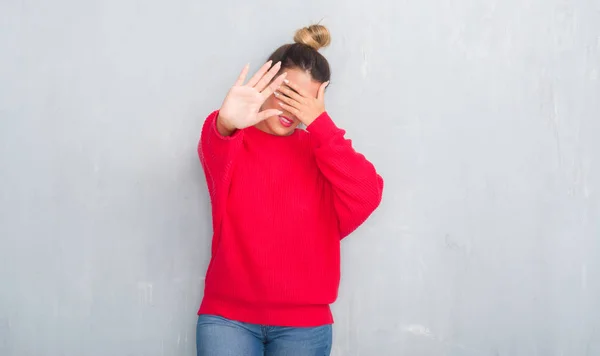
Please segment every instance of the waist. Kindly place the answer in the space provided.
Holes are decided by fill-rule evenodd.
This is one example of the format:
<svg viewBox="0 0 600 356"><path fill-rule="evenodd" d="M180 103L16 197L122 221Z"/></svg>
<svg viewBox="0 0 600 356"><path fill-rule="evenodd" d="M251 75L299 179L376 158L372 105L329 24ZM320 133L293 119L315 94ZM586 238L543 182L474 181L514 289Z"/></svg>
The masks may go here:
<svg viewBox="0 0 600 356"><path fill-rule="evenodd" d="M328 304L300 305L264 304L249 303L241 301L228 300L220 298L205 295L197 314L208 314L221 316L229 319L247 323L272 326L307 327L312 327L325 325L333 323L333 318L330 307Z"/></svg>

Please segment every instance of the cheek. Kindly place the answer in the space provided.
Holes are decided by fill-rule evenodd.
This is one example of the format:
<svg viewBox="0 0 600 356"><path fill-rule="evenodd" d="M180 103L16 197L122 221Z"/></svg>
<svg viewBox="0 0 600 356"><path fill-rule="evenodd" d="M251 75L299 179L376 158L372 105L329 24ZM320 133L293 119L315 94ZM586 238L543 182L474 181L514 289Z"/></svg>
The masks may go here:
<svg viewBox="0 0 600 356"><path fill-rule="evenodd" d="M295 119L296 119L295 115L283 109L282 108L279 104L280 101L273 95L271 95L263 104L260 111L270 109L275 109L283 111L284 115L290 118ZM279 118L276 116L272 116L274 117L270 117L267 121L271 122L274 126L279 124ZM296 122L291 128L295 128L300 123Z"/></svg>
<svg viewBox="0 0 600 356"><path fill-rule="evenodd" d="M281 109L281 108L278 104L278 102L276 98L272 95L263 103L262 108L263 110L268 109Z"/></svg>

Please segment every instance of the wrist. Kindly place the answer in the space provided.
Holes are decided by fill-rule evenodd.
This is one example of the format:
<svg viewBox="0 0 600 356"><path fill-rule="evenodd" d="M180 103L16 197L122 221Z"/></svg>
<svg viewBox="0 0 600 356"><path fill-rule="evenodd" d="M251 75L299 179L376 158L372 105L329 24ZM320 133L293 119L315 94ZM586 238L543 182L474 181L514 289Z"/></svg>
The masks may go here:
<svg viewBox="0 0 600 356"><path fill-rule="evenodd" d="M311 118L312 119L304 120L303 123L306 127L307 126L311 125L314 121L322 115L326 111L323 111L316 115L312 115Z"/></svg>
<svg viewBox="0 0 600 356"><path fill-rule="evenodd" d="M219 114L216 121L216 127L218 132L223 136L230 136L235 132L236 128L229 124L228 124L226 119L225 119Z"/></svg>
<svg viewBox="0 0 600 356"><path fill-rule="evenodd" d="M336 133L339 129L332 120L326 111L325 111L314 120L311 124L307 126L307 131L322 139L327 139Z"/></svg>

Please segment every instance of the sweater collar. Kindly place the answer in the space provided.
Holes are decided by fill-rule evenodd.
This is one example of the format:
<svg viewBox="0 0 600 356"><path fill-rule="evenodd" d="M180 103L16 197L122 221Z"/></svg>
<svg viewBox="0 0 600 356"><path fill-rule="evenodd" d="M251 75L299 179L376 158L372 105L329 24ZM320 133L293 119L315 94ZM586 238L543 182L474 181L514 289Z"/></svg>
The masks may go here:
<svg viewBox="0 0 600 356"><path fill-rule="evenodd" d="M246 135L250 135L250 136L260 140L279 140L281 141L286 139L287 138L293 138L298 135L298 131L301 129L296 128L293 133L287 136L280 136L271 134L263 131L259 129L254 126L250 126L244 130Z"/></svg>

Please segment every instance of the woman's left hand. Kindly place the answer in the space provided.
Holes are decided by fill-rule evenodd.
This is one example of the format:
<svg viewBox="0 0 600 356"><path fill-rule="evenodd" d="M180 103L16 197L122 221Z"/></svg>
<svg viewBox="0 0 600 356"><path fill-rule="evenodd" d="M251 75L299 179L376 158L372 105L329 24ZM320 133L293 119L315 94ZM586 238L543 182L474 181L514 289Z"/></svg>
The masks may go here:
<svg viewBox="0 0 600 356"><path fill-rule="evenodd" d="M288 81L279 88L275 95L280 101L280 105L283 109L296 116L304 125L308 126L325 111L324 96L325 88L328 86L329 82L322 83L320 87L316 98L309 95L302 89L293 83Z"/></svg>

